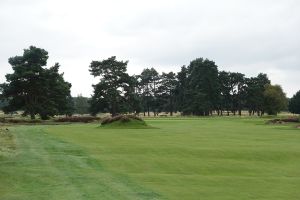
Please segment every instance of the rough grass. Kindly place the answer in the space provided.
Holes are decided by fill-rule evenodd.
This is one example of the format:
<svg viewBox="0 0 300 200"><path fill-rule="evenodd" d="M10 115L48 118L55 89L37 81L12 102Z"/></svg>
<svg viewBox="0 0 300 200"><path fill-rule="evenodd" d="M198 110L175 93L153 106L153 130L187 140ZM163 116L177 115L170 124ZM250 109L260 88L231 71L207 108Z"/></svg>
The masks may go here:
<svg viewBox="0 0 300 200"><path fill-rule="evenodd" d="M12 124L25 125L38 124L51 125L61 123L90 123L100 121L100 117L86 116L73 116L71 117L64 117L54 118L49 120L45 120L37 119L32 120L28 118L22 118L0 117L0 123L8 125Z"/></svg>
<svg viewBox="0 0 300 200"><path fill-rule="evenodd" d="M299 123L300 121L300 119L297 117L291 117L287 118L276 118L268 121L269 125L271 122L271 124L275 124L290 123Z"/></svg>
<svg viewBox="0 0 300 200"><path fill-rule="evenodd" d="M16 124L33 124L42 123L43 121L39 119L35 119L33 120L26 118L6 118L2 117L1 119L0 117L0 121L1 123Z"/></svg>
<svg viewBox="0 0 300 200"><path fill-rule="evenodd" d="M14 137L11 132L10 132L8 128L4 127L0 127L0 163L3 160L7 159L9 156L13 156L15 152L16 146Z"/></svg>
<svg viewBox="0 0 300 200"><path fill-rule="evenodd" d="M62 117L55 119L54 118L54 122L73 122L71 123L77 122L84 123L88 123L96 121L99 121L100 119L99 117L87 116L73 116L71 117Z"/></svg>
<svg viewBox="0 0 300 200"><path fill-rule="evenodd" d="M284 199L295 200L300 199L300 130L288 124L280 125L266 125L263 119L230 118L198 118L146 120L147 124L160 129L99 129L97 124L83 124L48 126L24 126L16 127L13 131L17 146L17 152L14 157L9 157L0 163L0 199L108 199L171 199L238 200L243 199L280 200Z"/></svg>

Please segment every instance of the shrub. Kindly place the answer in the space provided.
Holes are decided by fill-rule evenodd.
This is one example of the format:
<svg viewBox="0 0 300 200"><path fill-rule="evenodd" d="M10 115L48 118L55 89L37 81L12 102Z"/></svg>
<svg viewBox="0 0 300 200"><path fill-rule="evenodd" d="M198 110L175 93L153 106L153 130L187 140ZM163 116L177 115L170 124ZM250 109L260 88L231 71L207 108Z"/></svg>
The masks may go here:
<svg viewBox="0 0 300 200"><path fill-rule="evenodd" d="M87 116L83 116L79 117L66 117L60 118L53 120L56 122L76 122L89 123L95 121L99 121L100 119L99 117Z"/></svg>
<svg viewBox="0 0 300 200"><path fill-rule="evenodd" d="M0 120L1 123L5 123L5 118L3 117L1 117Z"/></svg>
<svg viewBox="0 0 300 200"><path fill-rule="evenodd" d="M124 122L128 122L132 120L144 121L139 117L134 115L117 115L119 116L112 117L108 117L104 118L101 122L102 125L109 124L117 121Z"/></svg>
<svg viewBox="0 0 300 200"><path fill-rule="evenodd" d="M14 118L0 118L0 122L3 123L12 123L16 124L21 123L41 123L42 121L38 119L33 120L18 118L20 119Z"/></svg>
<svg viewBox="0 0 300 200"><path fill-rule="evenodd" d="M300 122L299 118L285 118L281 119L276 119L270 120L267 122L275 124L278 123L296 123Z"/></svg>

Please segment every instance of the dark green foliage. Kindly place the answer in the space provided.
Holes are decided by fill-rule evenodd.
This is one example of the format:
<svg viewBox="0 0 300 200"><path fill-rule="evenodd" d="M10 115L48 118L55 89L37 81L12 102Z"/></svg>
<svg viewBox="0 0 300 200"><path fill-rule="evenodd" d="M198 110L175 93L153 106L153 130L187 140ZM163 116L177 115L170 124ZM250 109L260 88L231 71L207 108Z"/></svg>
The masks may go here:
<svg viewBox="0 0 300 200"><path fill-rule="evenodd" d="M276 85L269 85L269 84L265 86L264 97L264 108L268 115L276 115L281 111L287 108L287 100L286 96L281 87L282 86Z"/></svg>
<svg viewBox="0 0 300 200"><path fill-rule="evenodd" d="M264 106L264 96L265 86L268 84L270 84L270 80L268 78L266 74L261 74L261 73L256 77L246 79L246 82L247 86L245 90L246 92L246 107L248 108L249 114L250 115L254 114L256 112L258 116L262 115L265 111Z"/></svg>
<svg viewBox="0 0 300 200"><path fill-rule="evenodd" d="M185 101L182 110L184 114L203 115L208 115L212 113L212 111L216 109L218 101L219 95L218 69L214 62L207 59L200 58L191 62L187 68L186 79L186 84ZM184 68L181 70L185 70ZM183 74L186 72L182 72Z"/></svg>
<svg viewBox="0 0 300 200"><path fill-rule="evenodd" d="M90 99L86 97L81 96L83 95L78 95L77 97L73 97L74 109L74 113L79 114L87 114L89 113L90 105Z"/></svg>
<svg viewBox="0 0 300 200"><path fill-rule="evenodd" d="M153 68L149 69L148 68L144 69L139 77L140 79L140 88L141 92L142 104L144 115L145 116L146 111L149 117L150 115L150 111L154 112L154 116L158 114L158 106L159 102L157 100L157 89L159 84L160 78L159 73Z"/></svg>
<svg viewBox="0 0 300 200"><path fill-rule="evenodd" d="M175 103L176 97L175 95L177 83L176 74L172 72L168 72L170 73L162 73L161 78L160 85L158 88L158 101L160 106L160 110L169 112L172 117L174 111L176 111L175 109L176 101Z"/></svg>
<svg viewBox="0 0 300 200"><path fill-rule="evenodd" d="M45 68L48 58L48 52L42 49L31 46L25 49L23 55L8 58L14 73L6 75L6 83L1 84L0 91L0 108L6 113L11 113L18 110L24 111L23 116L30 115L33 120L36 114L40 115L41 119L48 119L52 116L59 115L71 116L75 112L79 114L85 114L89 112L94 116L99 112L108 112L115 116L121 113L133 113L138 114L143 112L144 116L153 112L156 117L161 111L171 115L179 110L183 115L212 115L214 111L221 116L225 110L228 116L231 113L241 115L242 109L247 109L250 115L256 113L260 116L265 113L276 114L286 108L286 97L280 86L272 86L266 74L260 74L256 77L246 78L243 73L219 71L215 62L207 59L199 58L190 62L189 66L183 66L177 75L172 72L159 74L154 68L145 68L140 75L129 76L127 72L128 61L117 61L115 56L101 61L92 61L89 69L92 76L100 78L99 84L93 85L94 93L91 99L80 96L72 98L70 94L71 84L65 81L59 70L60 65L56 63L53 67ZM297 93L294 98L290 100L289 110L294 113L300 113Z"/></svg>
<svg viewBox="0 0 300 200"><path fill-rule="evenodd" d="M184 109L186 100L187 98L187 87L188 83L187 74L188 72L186 67L184 66L182 66L180 72L178 72L177 77L177 85L175 90L176 96L176 106L179 112L180 110L180 112Z"/></svg>
<svg viewBox="0 0 300 200"><path fill-rule="evenodd" d="M227 114L228 116L232 106L231 88L230 79L230 72L221 71L220 73L219 71L218 81L219 79L219 89L220 93L218 106L218 110L220 110L219 114L223 115L223 110L227 111Z"/></svg>
<svg viewBox="0 0 300 200"><path fill-rule="evenodd" d="M133 75L128 77L128 84L124 85L124 90L126 91L124 94L124 102L122 105L121 113L132 113L139 114L142 110L142 101L139 91L140 93L139 87L139 83L138 76Z"/></svg>
<svg viewBox="0 0 300 200"><path fill-rule="evenodd" d="M69 101L71 97L70 92L71 84L65 81L64 82L63 74L59 74L59 64L57 63L52 67L48 69L43 67L47 66L48 52L42 49L30 46L29 49L25 49L23 55L9 58L9 62L11 65L14 72L6 75L6 80L7 82L1 85L2 91L2 98L8 102L7 106L3 107L4 112L9 113L18 110L23 110L25 115L30 115L33 120L36 114L40 115L42 119L46 119L57 114L72 114L72 106Z"/></svg>
<svg viewBox="0 0 300 200"><path fill-rule="evenodd" d="M295 114L300 114L300 91L299 91L290 99L289 104L289 111Z"/></svg>
<svg viewBox="0 0 300 200"><path fill-rule="evenodd" d="M94 89L94 93L91 100L91 105L90 110L93 115L99 112L108 112L115 116L119 113L123 112L127 112L129 109L128 98L130 98L133 90L133 80L127 73L127 65L128 61L117 61L115 55L105 60L99 61L92 61L90 65L90 70L91 74L95 77L100 77L100 81L97 85L93 85Z"/></svg>
<svg viewBox="0 0 300 200"><path fill-rule="evenodd" d="M241 115L241 112L244 106L245 102L246 91L246 87L245 75L240 73L229 73L230 81L230 85L231 103L231 110L234 115L235 115L238 110L239 115Z"/></svg>
<svg viewBox="0 0 300 200"><path fill-rule="evenodd" d="M43 82L44 88L44 94L45 94L41 99L41 107L39 113L40 114L42 119L47 119L48 116L53 116L57 114L61 114L59 115L65 114L69 116L72 115L74 108L73 102L70 93L71 84L65 81L64 82L63 74L59 74L59 68L60 66L57 62L54 66L48 69L45 69L45 74Z"/></svg>
<svg viewBox="0 0 300 200"><path fill-rule="evenodd" d="M0 100L0 110L4 109L2 108L8 105L8 102L5 100Z"/></svg>
<svg viewBox="0 0 300 200"><path fill-rule="evenodd" d="M286 108L284 107L285 95L280 86L272 87L266 87L271 83L267 76L268 75L260 73L257 77L246 78L244 74L233 72L218 71L218 67L214 62L207 59L199 58L191 61L189 66L183 66L177 76L174 72L160 74L153 68L145 68L140 75L129 76L127 73L127 62L122 62L116 61L115 56L100 62L94 60L91 64L91 73L95 76L100 76L100 83L94 86L94 94L91 103L91 110L93 115L99 112L109 112L114 116L120 113L138 113L142 112L149 117L152 111L156 117L161 112L165 112L171 115L175 112L179 111L184 115L211 115L215 112L221 116L225 110L227 115L231 113L241 115L243 109L247 109L250 115L256 113L260 116L266 112L269 114L275 114Z"/></svg>

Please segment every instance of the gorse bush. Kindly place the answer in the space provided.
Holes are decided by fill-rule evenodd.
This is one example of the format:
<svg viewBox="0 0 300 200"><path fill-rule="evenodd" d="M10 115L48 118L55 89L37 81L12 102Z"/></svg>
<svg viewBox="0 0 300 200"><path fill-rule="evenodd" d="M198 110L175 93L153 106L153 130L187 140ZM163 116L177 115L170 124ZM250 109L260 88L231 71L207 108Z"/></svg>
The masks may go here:
<svg viewBox="0 0 300 200"><path fill-rule="evenodd" d="M139 117L134 115L117 115L119 116L112 117L108 117L104 118L101 122L101 125L104 125L119 121L120 122L130 122L131 120L135 120L142 121L144 120Z"/></svg>

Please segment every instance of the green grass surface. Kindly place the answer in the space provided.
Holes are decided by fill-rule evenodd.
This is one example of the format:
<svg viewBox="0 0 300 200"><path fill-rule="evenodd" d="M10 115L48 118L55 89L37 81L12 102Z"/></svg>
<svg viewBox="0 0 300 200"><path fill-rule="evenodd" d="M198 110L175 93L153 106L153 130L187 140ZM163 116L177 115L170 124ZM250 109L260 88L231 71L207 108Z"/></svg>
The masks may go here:
<svg viewBox="0 0 300 200"><path fill-rule="evenodd" d="M9 128L13 136L1 136L2 146L9 146L14 152L0 154L0 199L6 200L17 199L25 200L46 199L170 199L206 199L213 200L218 199L227 200L268 199L273 200L292 199L300 199L300 130L288 125L265 125L263 120L259 119L238 118L227 118L198 118L147 120L147 124L157 129L109 129L101 128L95 124L83 124L48 126L21 126ZM4 147L0 149L9 149Z"/></svg>

